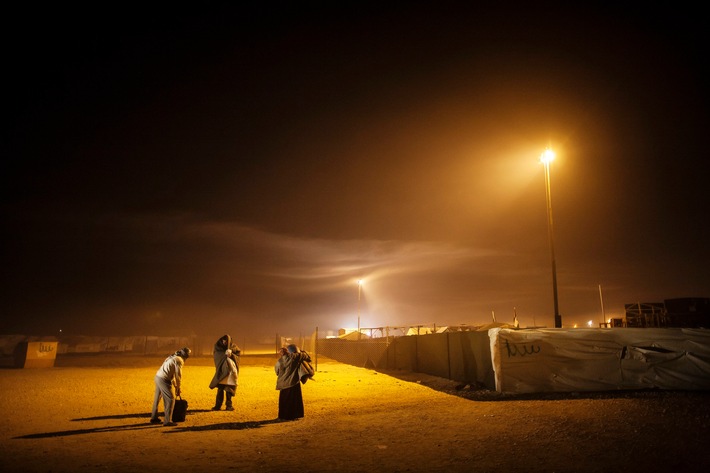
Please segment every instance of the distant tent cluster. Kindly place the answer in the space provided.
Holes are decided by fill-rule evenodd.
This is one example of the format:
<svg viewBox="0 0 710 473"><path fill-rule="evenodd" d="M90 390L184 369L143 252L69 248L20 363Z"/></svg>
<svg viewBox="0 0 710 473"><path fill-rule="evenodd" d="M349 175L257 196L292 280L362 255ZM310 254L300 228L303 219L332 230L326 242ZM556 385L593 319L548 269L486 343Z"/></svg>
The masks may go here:
<svg viewBox="0 0 710 473"><path fill-rule="evenodd" d="M638 302L630 304L625 304L625 313L623 318L613 318L599 325L608 327L651 328L710 328L710 298L696 297L667 299L662 302ZM516 317L513 324L494 322L483 325L448 325L422 324L403 326L393 326L365 328L360 328L360 334L356 328L343 328L339 329L337 338L347 340L357 340L389 337L410 336L458 332L485 331L494 328L508 328L515 329L519 328ZM525 327L529 329L546 327Z"/></svg>
<svg viewBox="0 0 710 473"><path fill-rule="evenodd" d="M361 328L359 335L357 329L349 329L343 328L339 330L337 338L345 340L358 340L376 338L399 336L410 336L459 332L484 331L493 328L514 328L509 324L495 322L490 324L480 325L469 325L465 324L459 325L437 326L436 324L426 325L394 326L367 328Z"/></svg>

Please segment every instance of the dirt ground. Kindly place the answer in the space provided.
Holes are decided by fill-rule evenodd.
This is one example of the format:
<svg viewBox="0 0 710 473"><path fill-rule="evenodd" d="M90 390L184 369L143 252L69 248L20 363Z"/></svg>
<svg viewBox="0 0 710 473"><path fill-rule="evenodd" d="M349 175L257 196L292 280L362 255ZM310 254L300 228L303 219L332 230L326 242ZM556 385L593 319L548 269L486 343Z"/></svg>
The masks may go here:
<svg viewBox="0 0 710 473"><path fill-rule="evenodd" d="M514 396L474 390L451 381L414 373L383 373L320 359L315 379L303 386L306 415L302 420L281 423L276 419L278 398L272 356L244 356L234 411L211 412L216 392L207 388L214 371L211 358L189 358L184 369L183 396L190 403L186 421L173 428L148 423L153 395L153 377L163 357L59 355L54 368L38 369L0 368L0 469L4 472L199 472L203 471L276 472L560 472L710 472L710 392L626 392Z"/></svg>

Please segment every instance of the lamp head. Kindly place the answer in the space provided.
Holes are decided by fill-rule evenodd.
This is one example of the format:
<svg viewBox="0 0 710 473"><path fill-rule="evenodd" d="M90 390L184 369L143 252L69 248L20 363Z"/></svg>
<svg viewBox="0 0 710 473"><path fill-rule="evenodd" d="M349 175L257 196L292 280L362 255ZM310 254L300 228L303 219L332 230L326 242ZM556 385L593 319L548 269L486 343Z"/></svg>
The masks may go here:
<svg viewBox="0 0 710 473"><path fill-rule="evenodd" d="M553 150L549 148L548 148L541 154L540 159L540 161L544 164L548 164L555 159L555 154Z"/></svg>

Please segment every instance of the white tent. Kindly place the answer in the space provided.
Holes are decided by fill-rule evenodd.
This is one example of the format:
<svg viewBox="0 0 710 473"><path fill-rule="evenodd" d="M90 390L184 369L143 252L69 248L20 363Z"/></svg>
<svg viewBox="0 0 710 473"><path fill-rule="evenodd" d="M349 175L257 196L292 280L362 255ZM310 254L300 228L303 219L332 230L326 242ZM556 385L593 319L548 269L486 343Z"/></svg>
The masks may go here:
<svg viewBox="0 0 710 473"><path fill-rule="evenodd" d="M502 328L494 328L489 331L492 361L495 374L496 389L500 392L513 392L518 393L541 392L601 391L631 389L710 390L710 330L673 328L561 329L514 330Z"/></svg>
<svg viewBox="0 0 710 473"><path fill-rule="evenodd" d="M358 334L357 330L355 330L338 336L339 339L348 340L359 340L372 338L370 336L364 333L360 333L358 338Z"/></svg>

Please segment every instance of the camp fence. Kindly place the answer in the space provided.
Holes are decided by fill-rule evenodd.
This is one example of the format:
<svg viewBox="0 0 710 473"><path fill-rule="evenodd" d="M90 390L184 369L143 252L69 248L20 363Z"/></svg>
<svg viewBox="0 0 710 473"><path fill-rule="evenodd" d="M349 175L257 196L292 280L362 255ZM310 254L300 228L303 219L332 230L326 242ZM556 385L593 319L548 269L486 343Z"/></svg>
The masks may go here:
<svg viewBox="0 0 710 473"><path fill-rule="evenodd" d="M280 347L293 343L310 353L317 371L319 360L333 360L369 369L412 371L450 379L474 389L486 389L515 393L629 390L633 389L710 390L710 330L684 328L514 329L498 327L482 330L376 337L363 336L334 338L320 337L317 329L310 334L293 337L280 336L262 343L241 341L242 354L275 354ZM155 336L109 337L66 336L58 337L33 337L22 335L2 335L0 339L1 361L12 360L17 347L30 342L57 342L57 354L109 353L143 355L157 355L168 354L183 346L190 346L194 355L211 355L215 337L159 337Z"/></svg>
<svg viewBox="0 0 710 473"><path fill-rule="evenodd" d="M193 355L210 355L215 340L194 336L188 337L131 336L120 337L84 336L80 335L64 336L30 336L18 334L16 335L0 335L0 354L4 356L12 355L16 347L21 343L39 341L53 341L58 343L57 354L93 354L118 353L148 355L169 354L180 348L187 346L191 348Z"/></svg>
<svg viewBox="0 0 710 473"><path fill-rule="evenodd" d="M302 347L318 360L324 358L356 366L379 370L404 370L424 373L459 381L463 383L493 389L495 382L490 351L490 344L487 331L452 332L433 334L407 336L352 339L317 337L317 330L312 336L304 340Z"/></svg>
<svg viewBox="0 0 710 473"><path fill-rule="evenodd" d="M326 358L361 367L382 370L404 370L423 373L454 380L476 389L481 388L512 393L596 391L654 389L677 390L710 390L710 330L682 328L518 329L493 328L483 331L435 333L411 336L351 339L311 337L309 348L317 359Z"/></svg>

